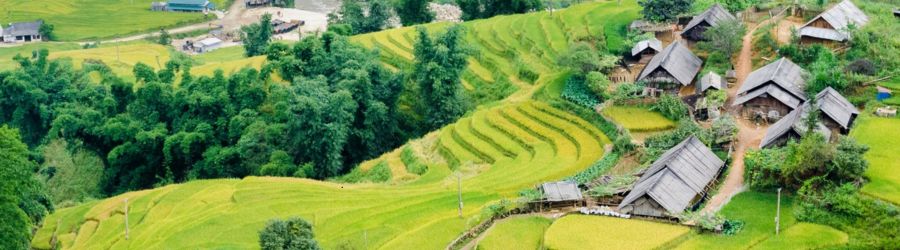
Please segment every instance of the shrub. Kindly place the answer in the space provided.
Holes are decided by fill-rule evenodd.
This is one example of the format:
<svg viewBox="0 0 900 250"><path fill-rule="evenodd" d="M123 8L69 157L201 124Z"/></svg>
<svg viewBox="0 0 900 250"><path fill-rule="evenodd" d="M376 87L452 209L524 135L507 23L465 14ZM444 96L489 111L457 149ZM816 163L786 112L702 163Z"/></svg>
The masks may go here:
<svg viewBox="0 0 900 250"><path fill-rule="evenodd" d="M585 86L585 78L578 76L573 76L568 79L562 92L561 97L567 100L580 105L588 108L592 108L600 103L600 100L594 95L592 91Z"/></svg>
<svg viewBox="0 0 900 250"><path fill-rule="evenodd" d="M346 175L336 178L337 181L350 183L373 182L385 182L391 179L391 172L389 167L385 161L381 161L373 167L366 171L359 168L356 168Z"/></svg>
<svg viewBox="0 0 900 250"><path fill-rule="evenodd" d="M820 190L802 189L799 193L800 201L794 211L798 220L803 221L828 225L848 233L850 240L848 248L853 249L882 249L893 248L900 243L900 237L897 233L897 229L900 225L900 209L895 205L859 194L856 185L848 183L841 185L834 185Z"/></svg>
<svg viewBox="0 0 900 250"><path fill-rule="evenodd" d="M534 68L517 57L517 59L514 64L517 74L519 78L528 82L533 83L537 80L540 75L533 69Z"/></svg>
<svg viewBox="0 0 900 250"><path fill-rule="evenodd" d="M406 167L407 171L417 175L421 175L428 171L428 166L423 163L416 157L414 152L411 147L407 146L403 148L403 149L400 155L402 161Z"/></svg>
<svg viewBox="0 0 900 250"><path fill-rule="evenodd" d="M609 94L607 90L609 86L610 82L609 78L605 74L596 71L592 71L587 74L585 80L585 85L592 91L594 95L602 99L609 98Z"/></svg>
<svg viewBox="0 0 900 250"><path fill-rule="evenodd" d="M678 121L687 116L688 114L688 106L676 96L668 94L663 94L659 99L652 107L651 105L651 110L659 112L664 116L674 121Z"/></svg>
<svg viewBox="0 0 900 250"><path fill-rule="evenodd" d="M782 182L780 174L783 165L787 156L785 149L779 148L777 149L764 149L748 151L745 156L744 161L746 169L745 173L745 177L751 189L765 191L770 191L782 186Z"/></svg>
<svg viewBox="0 0 900 250"><path fill-rule="evenodd" d="M612 95L611 98L615 103L620 104L626 100L642 98L643 96L641 95L644 87L643 83L639 82L635 83L625 83L617 85L615 90Z"/></svg>
<svg viewBox="0 0 900 250"><path fill-rule="evenodd" d="M706 213L698 211L687 211L675 216L682 222L689 221L694 221L701 230L710 231L717 231L722 230L723 226L726 222L725 217L717 213Z"/></svg>
<svg viewBox="0 0 900 250"><path fill-rule="evenodd" d="M574 181L580 185L583 185L588 183L599 177L613 167L619 161L620 155L616 153L610 153L605 156L599 160L586 169L571 177L567 179L573 181Z"/></svg>
<svg viewBox="0 0 900 250"><path fill-rule="evenodd" d="M618 191L631 187L637 179L637 177L633 175L619 175L621 176L616 176L606 184L596 186L590 189L590 196L600 197L613 195Z"/></svg>
<svg viewBox="0 0 900 250"><path fill-rule="evenodd" d="M471 100L478 104L482 104L500 100L508 96L519 89L510 83L508 79L504 76L495 75L493 83L485 84L468 93Z"/></svg>
<svg viewBox="0 0 900 250"><path fill-rule="evenodd" d="M262 250L315 250L321 249L314 238L314 232L310 223L300 218L293 217L286 220L277 219L273 219L269 221L264 229L259 232L259 243Z"/></svg>
<svg viewBox="0 0 900 250"><path fill-rule="evenodd" d="M867 59L857 59L852 62L846 66L846 70L854 73L866 75L870 76L876 74L877 72L876 66L872 62Z"/></svg>

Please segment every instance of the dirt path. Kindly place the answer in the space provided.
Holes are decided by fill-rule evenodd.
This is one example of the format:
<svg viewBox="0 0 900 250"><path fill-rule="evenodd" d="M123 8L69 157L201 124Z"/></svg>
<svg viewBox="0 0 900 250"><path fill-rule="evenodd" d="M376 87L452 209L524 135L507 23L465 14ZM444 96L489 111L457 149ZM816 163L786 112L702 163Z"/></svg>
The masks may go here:
<svg viewBox="0 0 900 250"><path fill-rule="evenodd" d="M761 140L765 133L765 127L761 127L751 121L742 118L740 114L740 107L733 107L732 104L736 97L737 92L740 86L753 69L752 56L753 56L752 47L753 33L758 27L763 25L773 19L769 19L750 28L743 38L742 47L736 63L735 68L737 79L737 84L728 89L728 99L726 103L726 109L736 118L739 130L738 135L738 140L732 153L732 163L724 182L720 187L717 194L712 197L704 208L703 212L714 212L720 210L724 205L728 203L733 196L745 190L744 179L744 156L747 149L757 148Z"/></svg>

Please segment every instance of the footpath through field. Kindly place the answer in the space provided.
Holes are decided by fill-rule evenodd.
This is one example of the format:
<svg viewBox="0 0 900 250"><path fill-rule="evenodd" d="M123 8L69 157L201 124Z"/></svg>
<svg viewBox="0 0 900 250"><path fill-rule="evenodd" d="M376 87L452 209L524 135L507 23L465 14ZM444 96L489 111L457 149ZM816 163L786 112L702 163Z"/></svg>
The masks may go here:
<svg viewBox="0 0 900 250"><path fill-rule="evenodd" d="M753 34L757 28L764 25L773 19L769 19L753 26L748 30L743 38L742 47L735 66L737 78L737 84L728 89L728 99L726 103L726 108L736 119L739 130L738 135L738 142L735 146L732 155L732 163L726 177L717 194L712 197L704 208L703 212L714 212L719 210L730 201L733 196L745 190L744 179L744 158L747 148L757 148L765 132L765 127L761 127L752 121L741 118L740 112L740 108L732 106L740 86L753 69L752 55L753 56L752 48Z"/></svg>

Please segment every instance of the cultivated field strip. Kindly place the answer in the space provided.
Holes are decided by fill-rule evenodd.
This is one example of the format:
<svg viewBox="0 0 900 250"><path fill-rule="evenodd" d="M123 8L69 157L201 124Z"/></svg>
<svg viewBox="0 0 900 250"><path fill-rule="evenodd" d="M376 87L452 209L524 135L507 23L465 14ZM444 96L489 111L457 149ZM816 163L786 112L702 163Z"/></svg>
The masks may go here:
<svg viewBox="0 0 900 250"><path fill-rule="evenodd" d="M603 156L602 147L610 142L604 137L594 136L591 128L578 125L584 121L560 118L546 113L566 113L540 103L524 102L479 110L472 115L442 129L432 150L452 153L441 153L445 158L456 157L457 161L486 164L487 160L472 151L495 158L494 163L462 177L465 220L457 218L456 174L446 165L427 162L429 170L420 176L407 173L398 149L361 165L370 167L381 162L387 162L395 176L408 176L402 180L394 179L390 183L346 184L287 178L249 177L244 179L204 180L172 185L157 189L128 193L112 198L58 211L46 220L60 223L49 223L39 230L34 242L35 249L47 249L54 232L64 249L121 249L126 248L161 249L170 246L190 248L252 248L256 246L256 232L268 219L276 217L300 216L315 224L318 239L327 249L343 247L362 248L368 243L369 248L392 249L441 249L451 240L471 225L468 219L480 213L482 207L503 197L510 197L520 190L544 181L557 180L578 172ZM124 240L123 199L129 198L129 220L130 240Z"/></svg>
<svg viewBox="0 0 900 250"><path fill-rule="evenodd" d="M613 1L585 3L551 13L543 11L520 15L507 15L462 23L466 31L465 40L475 51L469 61L469 68L463 73L463 84L466 90L473 91L485 85L495 83L498 77L504 78L524 91L533 91L532 85L542 85L547 78L542 76L558 73L561 69L557 64L556 58L567 50L570 44L577 41L585 41L591 37L605 37L608 49L621 49L624 31L629 22L637 17L637 6L632 2L617 3ZM351 39L367 47L380 47L382 62L396 69L409 67L413 59L412 52L416 37L416 30L412 26L356 36ZM538 75L537 81L532 83L519 79L524 64ZM431 31L443 30L451 24L445 22L425 25Z"/></svg>

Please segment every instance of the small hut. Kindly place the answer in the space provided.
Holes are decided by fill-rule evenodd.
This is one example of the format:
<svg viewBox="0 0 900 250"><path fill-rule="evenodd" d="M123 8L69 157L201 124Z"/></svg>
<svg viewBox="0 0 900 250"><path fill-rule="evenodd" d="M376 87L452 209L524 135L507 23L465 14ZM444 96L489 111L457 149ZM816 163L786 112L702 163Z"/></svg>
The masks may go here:
<svg viewBox="0 0 900 250"><path fill-rule="evenodd" d="M848 134L860 111L854 106L843 96L835 90L829 87L816 95L816 105L819 110L822 117L820 119L827 128L834 132L838 132L842 134Z"/></svg>
<svg viewBox="0 0 900 250"><path fill-rule="evenodd" d="M631 51L632 57L639 59L639 62L644 63L648 62L652 57L658 53L663 50L662 43L661 41L655 38L650 39L641 41L635 44Z"/></svg>
<svg viewBox="0 0 900 250"><path fill-rule="evenodd" d="M894 9L893 12L894 16L900 18L900 9Z"/></svg>
<svg viewBox="0 0 900 250"><path fill-rule="evenodd" d="M668 46L661 52L652 57L650 61L640 74L636 81L644 81L646 85L645 93L651 96L657 96L660 92L678 93L680 88L692 84L702 65L703 61L695 55L678 40Z"/></svg>
<svg viewBox="0 0 900 250"><path fill-rule="evenodd" d="M766 133L760 143L760 148L769 148L783 145L790 140L799 138L806 133L808 127L806 118L809 112L809 105L807 103L788 114L786 116L775 123L766 130ZM831 131L820 121L816 126L815 131L823 135L826 139L830 139L831 135Z"/></svg>
<svg viewBox="0 0 900 250"><path fill-rule="evenodd" d="M733 103L734 106L743 105L743 115L752 117L761 116L770 120L778 120L782 116L799 107L806 99L803 89L805 87L804 70L786 58L781 59L764 66L749 74L742 84L738 91L737 99Z"/></svg>
<svg viewBox="0 0 900 250"><path fill-rule="evenodd" d="M704 40L703 33L710 27L716 26L718 23L730 20L736 20L736 17L731 14L727 10L717 3L716 3L701 14L693 17L689 23L684 28L681 34L687 40L695 41Z"/></svg>
<svg viewBox="0 0 900 250"><path fill-rule="evenodd" d="M724 161L719 158L695 136L691 136L667 151L647 169L618 207L619 212L640 216L655 217L669 217L683 212L704 199L708 190L715 184L715 180L725 165Z"/></svg>
<svg viewBox="0 0 900 250"><path fill-rule="evenodd" d="M272 21L274 35L275 34L281 34L289 32L295 29L301 25L301 21L295 20L294 20L287 22L279 20L277 20L277 19Z"/></svg>
<svg viewBox="0 0 900 250"><path fill-rule="evenodd" d="M844 42L850 39L850 35L848 27L852 25L858 27L865 25L869 20L867 16L855 5L849 0L844 0L804 24L798 31L801 44L821 43L826 44L831 44L837 42Z"/></svg>
<svg viewBox="0 0 900 250"><path fill-rule="evenodd" d="M705 95L706 91L711 89L720 90L726 89L724 78L714 72L709 72L702 77L697 83L696 90L698 95Z"/></svg>
<svg viewBox="0 0 900 250"><path fill-rule="evenodd" d="M551 207L562 206L569 206L582 204L584 199L578 185L573 181L560 181L556 182L551 182L543 183L539 188L542 195L541 206L548 205Z"/></svg>
<svg viewBox="0 0 900 250"><path fill-rule="evenodd" d="M212 51L221 47L223 43L223 41L217 38L213 37L209 37L201 40L195 43L193 43L195 52L200 53L204 53Z"/></svg>
<svg viewBox="0 0 900 250"><path fill-rule="evenodd" d="M151 11L166 11L167 9L167 3L165 2L152 2L151 5Z"/></svg>

